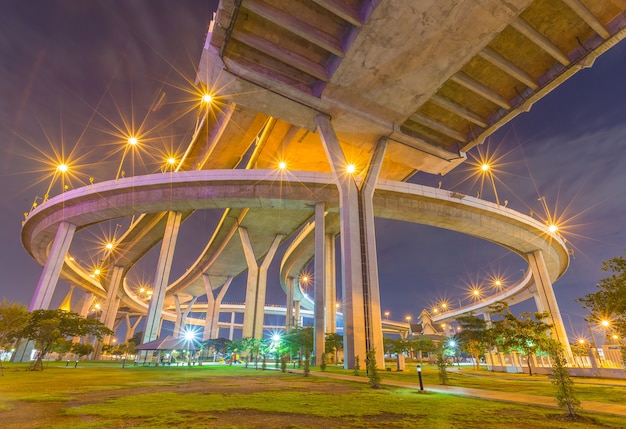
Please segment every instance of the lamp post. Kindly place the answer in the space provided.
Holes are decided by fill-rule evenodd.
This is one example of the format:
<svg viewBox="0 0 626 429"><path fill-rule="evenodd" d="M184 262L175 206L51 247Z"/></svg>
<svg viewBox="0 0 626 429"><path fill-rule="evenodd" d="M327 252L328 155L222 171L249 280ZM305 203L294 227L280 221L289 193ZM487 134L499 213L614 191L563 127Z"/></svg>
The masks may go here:
<svg viewBox="0 0 626 429"><path fill-rule="evenodd" d="M421 365L419 363L417 366L418 377L420 389L420 391L424 391L424 389L422 377Z"/></svg>

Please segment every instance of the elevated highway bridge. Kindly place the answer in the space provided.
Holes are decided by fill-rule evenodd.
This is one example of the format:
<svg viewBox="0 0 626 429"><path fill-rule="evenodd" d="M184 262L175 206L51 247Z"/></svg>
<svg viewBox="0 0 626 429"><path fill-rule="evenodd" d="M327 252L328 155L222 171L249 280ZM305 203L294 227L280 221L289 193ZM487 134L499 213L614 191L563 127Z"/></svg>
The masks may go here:
<svg viewBox="0 0 626 429"><path fill-rule="evenodd" d="M124 284L128 271L157 245L160 251L146 323L146 342L157 338L163 308L177 307L179 319L204 293L213 305L211 321L232 278L247 271L246 310L243 326L244 336L262 335L267 270L279 245L311 221L312 228L298 240L302 247L293 247L282 264L281 283L286 290L289 319L298 293L297 272L315 255L314 315L316 334L316 358L321 358L324 331L331 326L323 310L332 300L330 256L335 250L328 237L340 234L346 366L351 367L354 357L375 348L382 363L382 336L373 216L378 216L445 227L491 240L518 253L529 262L529 272L515 297L534 296L540 305L555 315L556 336L564 335L551 286L568 267L567 249L557 234L546 234L545 226L498 204L404 183L418 171L444 175L465 161L466 153L578 71L593 64L595 59L626 36L626 0L508 0L419 2L355 0L221 0L208 33L197 75L200 94L210 95L200 109L195 133L171 173L119 179L74 189L43 203L25 219L21 238L26 249L44 268L30 309L47 308L59 277L105 299L102 321L112 327L119 308L143 309ZM105 220L133 217L102 266L102 276L93 276L69 258L74 233ZM168 280L179 228L197 209L223 209L222 219L189 271L173 281Z"/></svg>

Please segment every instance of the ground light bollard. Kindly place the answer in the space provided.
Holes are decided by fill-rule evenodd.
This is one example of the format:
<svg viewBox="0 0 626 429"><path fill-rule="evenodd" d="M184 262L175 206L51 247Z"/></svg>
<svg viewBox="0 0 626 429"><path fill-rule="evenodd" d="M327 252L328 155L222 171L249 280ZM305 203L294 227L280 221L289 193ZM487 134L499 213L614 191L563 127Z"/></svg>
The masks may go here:
<svg viewBox="0 0 626 429"><path fill-rule="evenodd" d="M420 391L424 391L423 382L422 377L421 366L419 363L417 366L418 377L419 381Z"/></svg>

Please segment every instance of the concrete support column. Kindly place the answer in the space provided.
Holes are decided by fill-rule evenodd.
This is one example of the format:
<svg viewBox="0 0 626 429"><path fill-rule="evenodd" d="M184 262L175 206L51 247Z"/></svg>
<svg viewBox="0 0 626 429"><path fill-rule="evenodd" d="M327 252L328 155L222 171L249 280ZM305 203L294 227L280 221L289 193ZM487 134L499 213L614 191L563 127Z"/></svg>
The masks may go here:
<svg viewBox="0 0 626 429"><path fill-rule="evenodd" d="M120 298L118 294L119 288L122 286L124 271L123 267L117 266L113 266L107 274L107 296L101 308L100 321L108 328L114 330L114 326L120 302ZM111 336L107 336L101 341L96 341L91 359L95 360L99 359L102 351L102 344L110 344Z"/></svg>
<svg viewBox="0 0 626 429"><path fill-rule="evenodd" d="M181 219L181 213L173 212L169 212L164 237L161 245L161 249L154 281L153 294L149 305L145 330L143 338L143 343L155 340L159 335L163 305L170 273L172 261Z"/></svg>
<svg viewBox="0 0 626 429"><path fill-rule="evenodd" d="M179 295L174 295L175 299L175 304L177 313L177 317L174 328L173 337L179 337L183 333L187 318L197 299L197 297L193 297L187 304L187 307L182 311Z"/></svg>
<svg viewBox="0 0 626 429"><path fill-rule="evenodd" d="M73 292L75 288L75 286L70 284L70 288L68 292L59 307L59 309L67 312L71 312L72 310L71 303Z"/></svg>
<svg viewBox="0 0 626 429"><path fill-rule="evenodd" d="M125 343L126 343L130 341L134 335L136 329L143 318L140 314L132 325L130 319L130 314L126 314L125 318L126 322L127 332L126 330Z"/></svg>
<svg viewBox="0 0 626 429"><path fill-rule="evenodd" d="M567 357L570 358L572 354L570 345L558 305L548 273L542 251L538 250L531 253L526 254L536 287L535 300L539 312L547 312L549 316L547 322L552 325L551 334L553 338L561 344Z"/></svg>
<svg viewBox="0 0 626 429"><path fill-rule="evenodd" d="M314 365L319 366L322 361L322 357L325 347L325 306L326 302L325 297L326 264L325 251L325 203L317 203L315 207L315 236L314 283ZM327 309L327 311L332 311L332 309Z"/></svg>
<svg viewBox="0 0 626 429"><path fill-rule="evenodd" d="M299 327L303 325L301 324L300 319L300 301L296 301L298 300L294 301L294 325L295 327Z"/></svg>
<svg viewBox="0 0 626 429"><path fill-rule="evenodd" d="M219 336L219 318L221 303L233 279L232 277L228 277L226 281L222 286L217 296L214 296L211 283L208 274L203 274L202 276L208 301L207 304L207 310L205 320L205 325L203 335L203 341L210 339L217 339Z"/></svg>
<svg viewBox="0 0 626 429"><path fill-rule="evenodd" d="M48 309L57 284L58 280L64 261L64 259L68 251L75 232L76 226L67 222L61 222L58 227L55 238L51 246L49 253L38 282L36 290L29 307L29 311L44 309Z"/></svg>
<svg viewBox="0 0 626 429"><path fill-rule="evenodd" d="M294 325L293 318L293 299L295 283L295 280L292 276L287 279L286 307L285 322L285 332L288 333L290 332Z"/></svg>
<svg viewBox="0 0 626 429"><path fill-rule="evenodd" d="M239 227L239 231L242 244L248 267L248 274L246 294L246 305L244 313L244 319L242 335L244 338L251 337L261 339L263 335L263 326L267 276L267 271L283 236L277 235L268 250L264 259L260 266L257 265L256 259L246 228Z"/></svg>
<svg viewBox="0 0 626 429"><path fill-rule="evenodd" d="M235 312L232 312L231 315L230 321L229 336L229 340L233 342L234 334L235 316Z"/></svg>
<svg viewBox="0 0 626 429"><path fill-rule="evenodd" d="M359 191L353 176L345 171L348 164L329 118L323 114L316 117L317 130L320 136L328 159L335 175L340 198L340 218L342 277L342 290L344 321L344 365L346 369L353 368L356 355L363 363L367 351L363 291L363 281L359 211Z"/></svg>
<svg viewBox="0 0 626 429"><path fill-rule="evenodd" d="M382 323L376 242L373 202L373 198L376 185L381 169L388 142L387 138L383 137L378 142L374 149L374 153L370 162L369 168L360 192L360 201L362 206L363 222L361 226L365 250L364 270L368 272L363 276L367 279L367 283L364 287L366 310L370 312L365 316L368 322L366 326L368 343L368 350L374 349L378 369L385 369L384 356L384 345L382 329Z"/></svg>
<svg viewBox="0 0 626 429"><path fill-rule="evenodd" d="M492 325L491 316L489 312L485 312L484 314L483 312L483 318L486 323L486 325L489 329Z"/></svg>
<svg viewBox="0 0 626 429"><path fill-rule="evenodd" d="M86 318L91 308L91 306L95 298L94 294L90 292L86 292L81 300L79 304L79 308L78 312L82 317Z"/></svg>
<svg viewBox="0 0 626 429"><path fill-rule="evenodd" d="M326 333L336 333L337 328L336 317L337 310L336 303L336 277L335 254L335 238L333 234L326 234L325 239L325 291L326 325Z"/></svg>
<svg viewBox="0 0 626 429"><path fill-rule="evenodd" d="M61 222L58 227L55 238L50 248L49 254L39 279L35 293L27 310L32 311L42 309L48 309L57 284L58 280L64 261L65 256L69 249L76 227L76 226L67 222ZM12 362L29 362L35 344L31 341L20 341L15 351L12 356Z"/></svg>

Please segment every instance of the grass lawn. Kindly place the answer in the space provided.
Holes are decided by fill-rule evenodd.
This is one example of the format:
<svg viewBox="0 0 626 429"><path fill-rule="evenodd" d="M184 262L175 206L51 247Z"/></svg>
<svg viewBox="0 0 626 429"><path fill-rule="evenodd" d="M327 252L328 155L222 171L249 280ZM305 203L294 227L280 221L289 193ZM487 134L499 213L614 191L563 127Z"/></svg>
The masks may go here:
<svg viewBox="0 0 626 429"><path fill-rule="evenodd" d="M99 363L81 363L77 369L62 363L50 363L42 373L25 371L26 365L12 364L5 365L5 376L0 379L0 427L5 428L232 428L414 428L418 426L444 428L492 428L506 425L507 429L520 428L624 428L624 418L601 415L585 415L586 421L575 423L559 420L563 413L559 410L481 400L434 393L421 393L412 389L389 387L373 390L366 384L285 373L224 366L182 367L138 367ZM510 390L522 390L550 382L518 380L512 376L504 385ZM481 383L493 390L494 379L480 376L460 376L451 382L455 385L461 381ZM424 368L425 384L437 384L435 369ZM416 373L383 373L383 383L387 377L415 379ZM584 386L592 389L605 386Z"/></svg>

